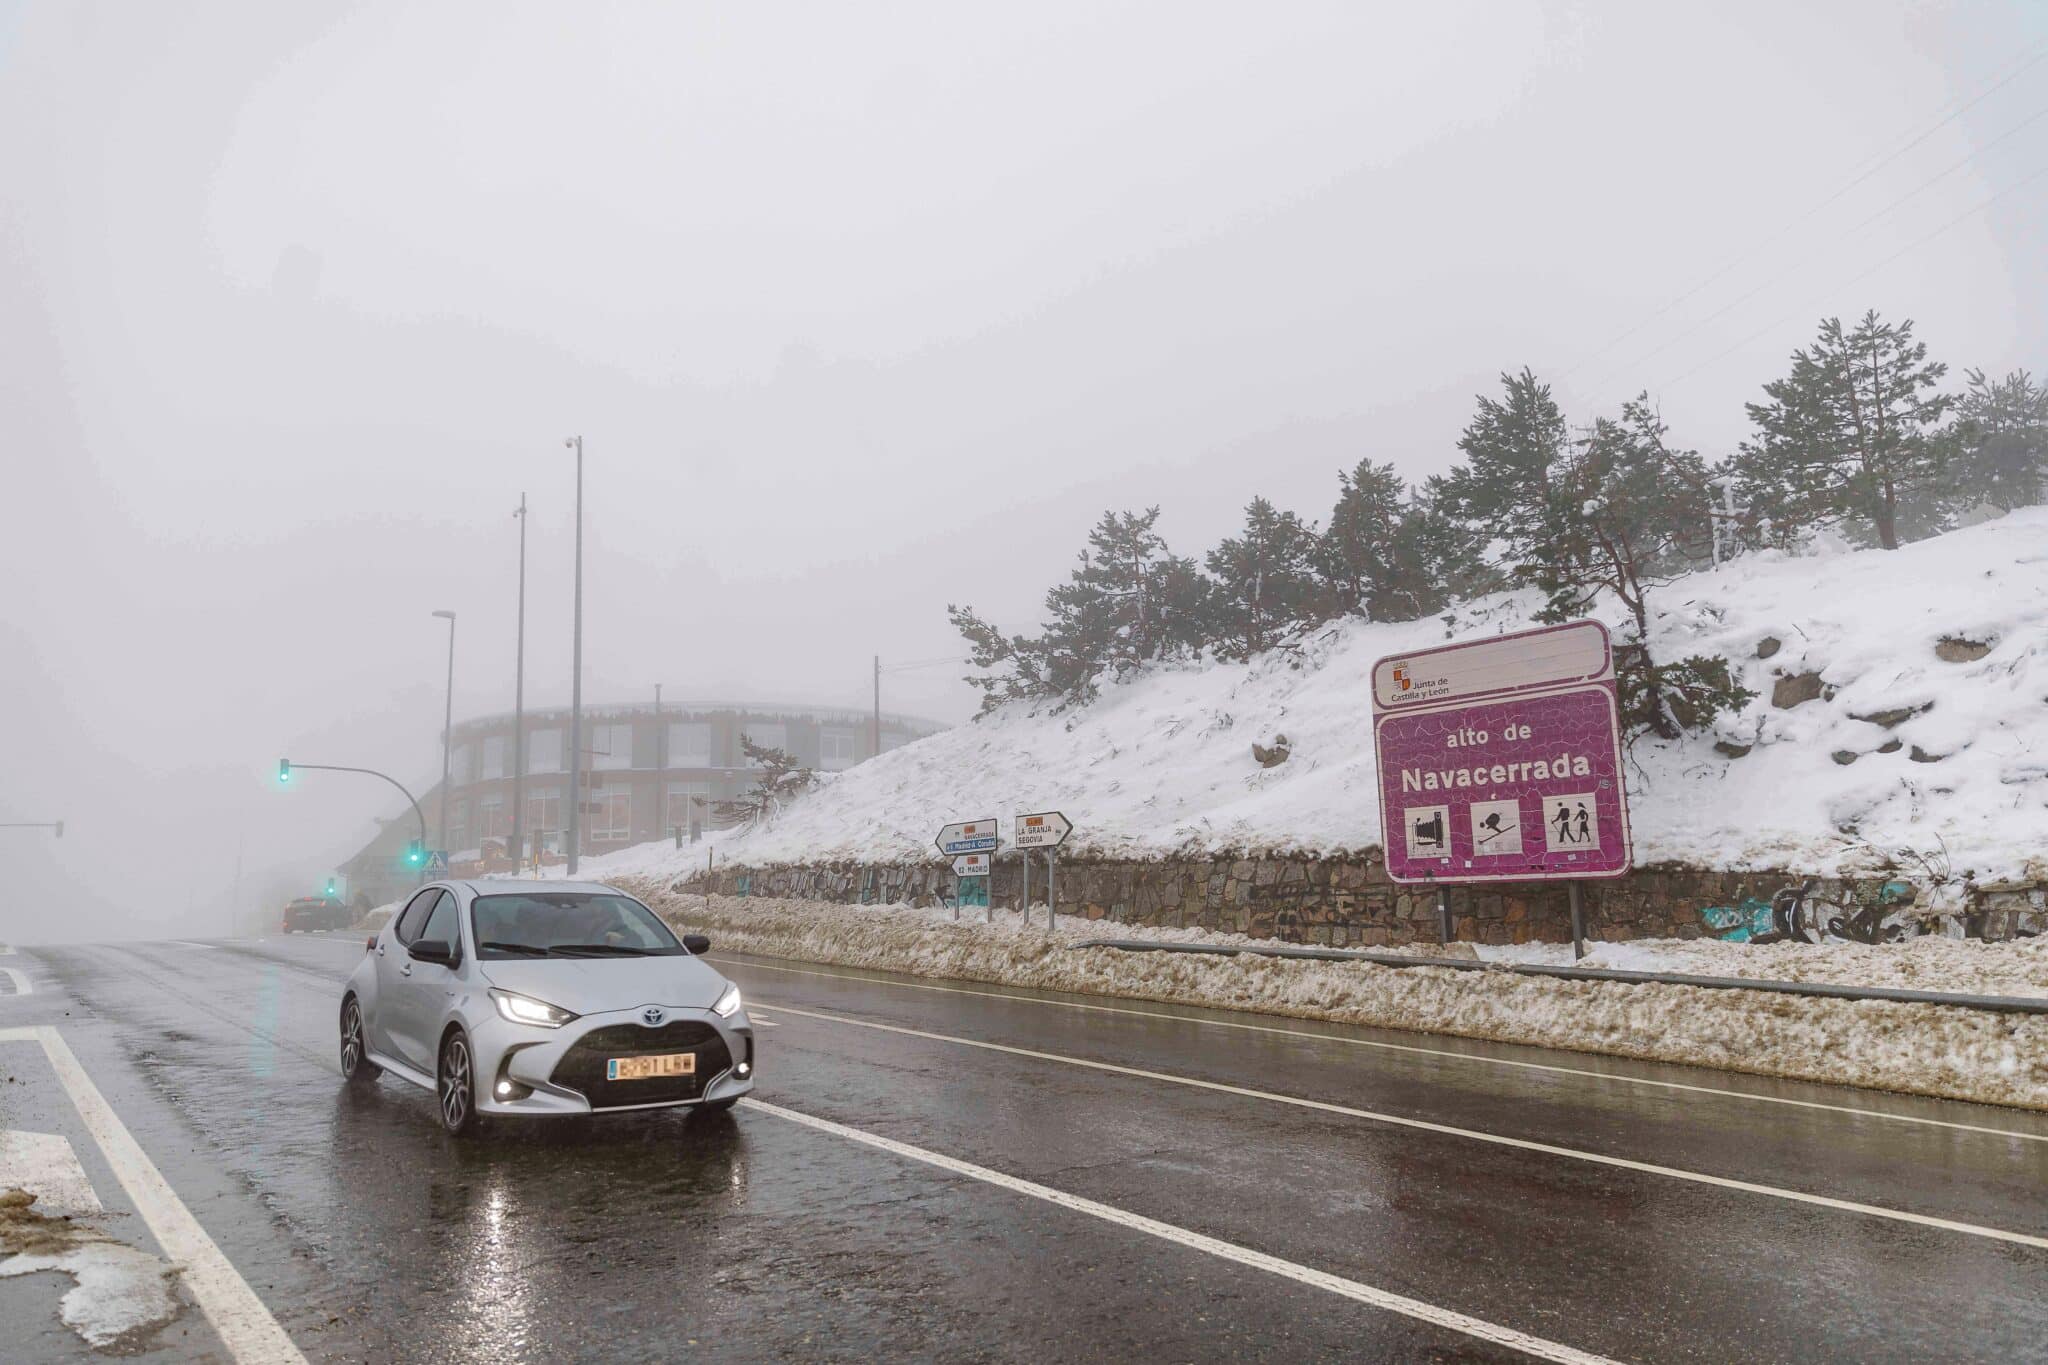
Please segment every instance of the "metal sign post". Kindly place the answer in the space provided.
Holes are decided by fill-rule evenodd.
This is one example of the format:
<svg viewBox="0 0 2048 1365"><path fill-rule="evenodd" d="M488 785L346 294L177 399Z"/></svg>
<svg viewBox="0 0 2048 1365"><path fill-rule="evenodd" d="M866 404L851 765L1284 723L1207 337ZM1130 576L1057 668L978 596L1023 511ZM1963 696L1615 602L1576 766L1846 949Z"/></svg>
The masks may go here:
<svg viewBox="0 0 2048 1365"><path fill-rule="evenodd" d="M1048 860L1048 904L1047 927L1050 932L1056 924L1056 856L1058 848L1070 834L1073 828L1070 821L1059 811L1020 814L1014 819L1013 842L1023 853L1026 865L1025 882L1026 892L1024 913L1028 924L1028 861L1031 849L1045 848Z"/></svg>
<svg viewBox="0 0 2048 1365"><path fill-rule="evenodd" d="M1575 880L1567 883L1568 890L1575 960L1582 959L1586 954L1581 883Z"/></svg>
<svg viewBox="0 0 2048 1365"><path fill-rule="evenodd" d="M1583 954L1582 880L1626 875L1632 860L1613 649L1605 626L1589 620L1441 646L1377 661L1371 674L1374 745L1386 870L1392 882L1436 886L1445 942L1453 936L1448 885L1462 883L1566 881L1570 885L1574 942Z"/></svg>

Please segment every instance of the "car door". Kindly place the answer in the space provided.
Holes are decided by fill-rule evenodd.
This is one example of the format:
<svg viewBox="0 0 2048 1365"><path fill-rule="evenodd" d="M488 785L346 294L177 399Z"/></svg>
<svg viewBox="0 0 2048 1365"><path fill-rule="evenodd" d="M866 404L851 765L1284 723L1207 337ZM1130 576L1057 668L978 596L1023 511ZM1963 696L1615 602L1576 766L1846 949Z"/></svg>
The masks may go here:
<svg viewBox="0 0 2048 1365"><path fill-rule="evenodd" d="M455 896L444 888L433 902L420 928L403 950L407 956L399 970L400 988L390 1015L395 1057L429 1075L435 1073L438 1028L447 1000L455 993L454 971L460 964L461 937ZM457 956L451 967L411 956L411 946L431 942L449 943Z"/></svg>
<svg viewBox="0 0 2048 1365"><path fill-rule="evenodd" d="M366 1018L367 1043L371 1050L388 1058L411 1063L396 1041L404 1001L412 985L412 962L407 947L418 935L434 905L445 892L436 886L417 892L393 921L390 932L380 937L376 951L376 999Z"/></svg>

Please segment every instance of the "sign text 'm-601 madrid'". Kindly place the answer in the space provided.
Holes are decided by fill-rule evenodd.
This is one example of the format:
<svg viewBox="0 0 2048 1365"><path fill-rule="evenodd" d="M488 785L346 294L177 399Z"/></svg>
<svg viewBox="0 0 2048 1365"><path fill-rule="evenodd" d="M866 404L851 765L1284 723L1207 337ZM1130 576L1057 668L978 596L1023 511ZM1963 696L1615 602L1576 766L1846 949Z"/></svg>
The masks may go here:
<svg viewBox="0 0 2048 1365"><path fill-rule="evenodd" d="M1598 622L1584 621L1384 658L1373 667L1373 709L1383 837L1389 876L1397 882L1519 881L1617 876L1630 866L1630 845L1621 757L1617 687L1608 632Z"/></svg>

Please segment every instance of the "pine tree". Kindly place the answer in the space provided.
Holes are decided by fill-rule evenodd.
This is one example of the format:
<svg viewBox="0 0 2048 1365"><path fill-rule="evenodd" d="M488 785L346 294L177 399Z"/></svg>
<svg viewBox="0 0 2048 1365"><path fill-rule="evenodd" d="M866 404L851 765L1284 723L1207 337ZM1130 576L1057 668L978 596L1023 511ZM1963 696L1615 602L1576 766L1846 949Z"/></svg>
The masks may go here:
<svg viewBox="0 0 2048 1365"><path fill-rule="evenodd" d="M1485 590L1478 547L1436 505L1434 479L1429 496L1411 495L1393 465L1364 459L1350 472L1339 471L1339 497L1318 547L1317 565L1326 583L1327 615L1360 614L1373 621L1411 621L1444 610L1455 596Z"/></svg>
<svg viewBox="0 0 2048 1365"><path fill-rule="evenodd" d="M1160 512L1156 505L1141 513L1106 511L1093 528L1068 581L1047 591L1047 621L1038 637L1006 636L966 607L948 606L949 618L969 644L971 661L980 672L966 679L984 692L983 711L1019 698L1057 696L1080 701L1092 695L1096 680L1105 670L1123 671L1152 660L1199 649L1206 634L1209 586L1192 560L1173 555L1155 529Z"/></svg>
<svg viewBox="0 0 2048 1365"><path fill-rule="evenodd" d="M1278 511L1266 498L1257 497L1247 506L1245 528L1239 536L1227 539L1207 555L1207 566L1215 582L1211 625L1218 654L1227 658L1248 658L1273 647L1299 627L1321 621L1322 582L1317 572L1318 536L1312 524L1302 522L1294 513Z"/></svg>
<svg viewBox="0 0 2048 1365"><path fill-rule="evenodd" d="M1502 374L1503 400L1479 396L1477 412L1457 443L1466 461L1446 475L1437 487L1444 510L1477 536L1497 547L1496 557L1516 566L1534 566L1556 552L1558 537L1567 533L1568 525L1552 476L1568 450L1567 422L1549 390L1526 367L1519 375Z"/></svg>
<svg viewBox="0 0 2048 1365"><path fill-rule="evenodd" d="M742 749L749 767L757 771L752 787L736 800L716 802L714 813L724 822L757 821L782 808L813 786L816 780L816 771L802 765L791 755L781 749L757 744L743 734L741 738Z"/></svg>
<svg viewBox="0 0 2048 1365"><path fill-rule="evenodd" d="M1968 386L1955 405L1955 420L1946 434L1958 497L1968 502L1988 502L2006 511L2048 500L2048 391L2023 370L2015 370L1996 382L1988 380L1983 370L1967 371Z"/></svg>
<svg viewBox="0 0 2048 1365"><path fill-rule="evenodd" d="M1952 401L1935 391L1947 366L1926 360L1927 346L1913 340L1913 323L1889 324L1871 310L1848 332L1838 318L1823 319L1815 345L1793 353L1791 374L1764 387L1768 402L1746 405L1758 435L1741 447L1732 464L1752 513L1783 528L1847 522L1872 536L1885 550L1899 547L1902 521L1938 530L1944 448L1932 435Z"/></svg>
<svg viewBox="0 0 2048 1365"><path fill-rule="evenodd" d="M1619 419L1599 418L1571 447L1552 475L1555 514L1568 529L1554 554L1532 566L1528 577L1550 596L1546 616L1559 621L1583 615L1603 592L1613 597L1630 615L1616 659L1630 727L1675 740L1686 727L1708 724L1723 708L1742 706L1750 695L1735 684L1725 661L1698 655L1675 664L1659 664L1649 652L1650 589L1682 572L1703 556L1710 525L1707 468L1696 451L1671 448L1667 427L1644 394L1624 404Z"/></svg>

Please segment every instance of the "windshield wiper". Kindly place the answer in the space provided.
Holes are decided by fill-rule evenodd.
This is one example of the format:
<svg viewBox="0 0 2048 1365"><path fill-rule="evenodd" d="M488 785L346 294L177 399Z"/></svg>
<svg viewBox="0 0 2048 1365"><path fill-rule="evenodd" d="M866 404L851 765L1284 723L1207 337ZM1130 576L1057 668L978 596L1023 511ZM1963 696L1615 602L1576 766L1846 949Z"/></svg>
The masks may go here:
<svg viewBox="0 0 2048 1365"><path fill-rule="evenodd" d="M479 945L479 950L524 953L542 957L550 955L550 949L536 945L498 941L482 941Z"/></svg>
<svg viewBox="0 0 2048 1365"><path fill-rule="evenodd" d="M566 955L581 954L604 955L627 955L634 956L651 955L651 950L625 945L601 944L568 944L566 945L554 945L551 951L556 954Z"/></svg>

